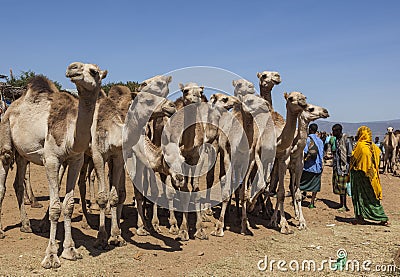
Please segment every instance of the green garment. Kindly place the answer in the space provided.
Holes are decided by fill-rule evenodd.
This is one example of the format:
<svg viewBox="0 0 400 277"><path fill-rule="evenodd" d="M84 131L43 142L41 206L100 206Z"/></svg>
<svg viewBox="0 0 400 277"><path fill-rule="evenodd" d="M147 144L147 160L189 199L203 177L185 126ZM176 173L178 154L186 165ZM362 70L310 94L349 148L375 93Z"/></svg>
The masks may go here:
<svg viewBox="0 0 400 277"><path fill-rule="evenodd" d="M381 204L379 200L377 200L369 179L362 170L352 170L350 176L351 174L351 182L352 200L354 208L354 212L356 217L361 216L365 219L370 220L377 221L381 222L388 221L388 217L387 217Z"/></svg>

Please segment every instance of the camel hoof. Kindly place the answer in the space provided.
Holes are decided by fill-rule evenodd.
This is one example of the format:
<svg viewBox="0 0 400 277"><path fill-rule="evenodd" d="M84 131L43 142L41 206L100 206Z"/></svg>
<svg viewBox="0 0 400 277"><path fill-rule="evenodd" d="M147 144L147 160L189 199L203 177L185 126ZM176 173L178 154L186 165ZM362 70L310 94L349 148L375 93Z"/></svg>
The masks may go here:
<svg viewBox="0 0 400 277"><path fill-rule="evenodd" d="M298 227L299 230L306 230L307 228L306 223L304 222L300 222L300 223Z"/></svg>
<svg viewBox="0 0 400 277"><path fill-rule="evenodd" d="M30 203L31 207L32 208L42 208L43 206L43 205L36 201L34 201L31 205Z"/></svg>
<svg viewBox="0 0 400 277"><path fill-rule="evenodd" d="M291 230L287 227L282 227L280 231L280 233L287 235L292 234L295 232Z"/></svg>
<svg viewBox="0 0 400 277"><path fill-rule="evenodd" d="M159 223L152 223L152 226L155 232L160 233L162 233L161 229L159 225Z"/></svg>
<svg viewBox="0 0 400 277"><path fill-rule="evenodd" d="M64 249L61 255L61 257L67 260L76 261L78 259L82 259L82 255L77 251L75 247L69 247L65 249Z"/></svg>
<svg viewBox="0 0 400 277"><path fill-rule="evenodd" d="M170 230L169 228L169 233L174 235L178 235L179 233L179 227L178 229L177 225L171 225Z"/></svg>
<svg viewBox="0 0 400 277"><path fill-rule="evenodd" d="M201 229L197 230L194 235L194 237L199 239L202 240L208 240L208 236L202 227Z"/></svg>
<svg viewBox="0 0 400 277"><path fill-rule="evenodd" d="M41 263L42 267L44 267L46 269L55 268L59 268L61 265L60 261L56 254L49 254L51 255L46 255L42 262Z"/></svg>
<svg viewBox="0 0 400 277"><path fill-rule="evenodd" d="M138 236L146 236L150 234L149 232L142 227L138 228L136 232Z"/></svg>
<svg viewBox="0 0 400 277"><path fill-rule="evenodd" d="M4 239L5 238L5 234L3 230L0 229L0 239Z"/></svg>
<svg viewBox="0 0 400 277"><path fill-rule="evenodd" d="M244 236L248 235L252 236L254 235L252 231L246 227L244 228L242 228L241 231L241 235L245 235Z"/></svg>
<svg viewBox="0 0 400 277"><path fill-rule="evenodd" d="M189 239L189 235L187 230L179 230L179 233L177 239L181 240L182 241L188 241Z"/></svg>
<svg viewBox="0 0 400 277"><path fill-rule="evenodd" d="M215 230L211 232L211 235L214 236L219 237L223 237L224 235L224 233L223 228L216 228Z"/></svg>
<svg viewBox="0 0 400 277"><path fill-rule="evenodd" d="M108 244L120 247L125 246L127 244L125 240L119 235L115 235L117 236L111 236L108 241Z"/></svg>
<svg viewBox="0 0 400 277"><path fill-rule="evenodd" d="M29 223L27 224L22 224L21 228L20 226L20 231L26 233L32 233L32 229Z"/></svg>

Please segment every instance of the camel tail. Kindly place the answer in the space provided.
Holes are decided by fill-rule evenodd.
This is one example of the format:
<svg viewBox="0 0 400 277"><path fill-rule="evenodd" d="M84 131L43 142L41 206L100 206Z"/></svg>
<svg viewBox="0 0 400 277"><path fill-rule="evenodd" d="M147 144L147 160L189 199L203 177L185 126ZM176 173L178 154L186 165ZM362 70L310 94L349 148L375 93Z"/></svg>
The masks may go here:
<svg viewBox="0 0 400 277"><path fill-rule="evenodd" d="M12 166L14 159L14 154L12 140L11 134L11 130L8 116L7 117L6 115L0 123L0 160L3 164L3 165L7 164L11 166Z"/></svg>

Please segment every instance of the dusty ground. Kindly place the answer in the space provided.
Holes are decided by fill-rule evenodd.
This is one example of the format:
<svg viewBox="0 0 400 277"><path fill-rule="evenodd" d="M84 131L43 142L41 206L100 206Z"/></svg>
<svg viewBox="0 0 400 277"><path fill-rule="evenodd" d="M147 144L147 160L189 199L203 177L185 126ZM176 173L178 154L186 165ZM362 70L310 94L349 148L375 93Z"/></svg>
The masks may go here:
<svg viewBox="0 0 400 277"><path fill-rule="evenodd" d="M323 174L322 191L318 195L317 208L312 210L305 207L304 210L309 229L305 231L296 230L297 221L293 218L293 208L286 197L285 209L294 234L284 235L273 229L267 227L268 221L253 216L249 219L253 226L254 236L243 236L238 233L240 229L234 224L229 224L224 238L210 237L208 241L191 240L187 242L176 241L168 232L166 215L161 217L161 221L163 233L145 237L135 236L136 220L136 210L128 203L124 208L124 214L127 218L123 223L123 237L128 241L127 246L106 251L98 251L93 246L97 231L80 229L81 216L75 207L72 233L77 247L83 255L83 259L75 262L63 260L61 268L54 270L45 270L40 266L47 244L48 233L21 233L19 229L19 215L15 196L12 185L15 170L10 173L7 183L7 191L2 212L3 224L6 231L6 238L0 241L0 275L11 276L57 275L66 276L110 276L114 275L127 276L210 276L301 275L337 275L338 272L329 271L327 264L324 271L318 273L301 270L303 260L314 260L318 268L323 260L336 259L336 254L339 249L346 249L349 259L356 260L361 264L366 260L371 260L370 272L340 272L341 275L363 275L379 276L397 274L388 272L378 272L376 266L386 266L393 263L395 255L399 249L400 212L399 208L400 190L400 178L385 175L381 177L383 189L383 206L393 226L387 227L374 225L354 226L348 222L353 216L353 212L341 213L334 209L338 201L338 196L333 195L330 183L332 168L326 167ZM47 183L43 167L32 166L32 181L35 192L44 207L48 206L48 196ZM275 262L272 273L269 268L261 272L257 267L258 262L267 256L268 260L285 260L288 273L279 271ZM27 210L33 229L37 228L40 220L45 212L45 208L33 209L28 206ZM60 221L57 238L62 246L63 225ZM128 182L128 191L127 204L132 198L132 187ZM297 260L301 271L296 273L289 268L289 263L294 270ZM213 223L206 223L209 234L213 229ZM99 216L93 215L92 220L97 221ZM351 200L348 207L352 207Z"/></svg>

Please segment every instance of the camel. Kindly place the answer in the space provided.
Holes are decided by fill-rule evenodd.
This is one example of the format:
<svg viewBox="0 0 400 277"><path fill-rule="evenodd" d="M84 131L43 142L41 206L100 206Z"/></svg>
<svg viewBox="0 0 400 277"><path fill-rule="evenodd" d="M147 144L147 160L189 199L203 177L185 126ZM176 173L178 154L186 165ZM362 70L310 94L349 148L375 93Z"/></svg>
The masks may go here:
<svg viewBox="0 0 400 277"><path fill-rule="evenodd" d="M298 118L298 127L297 134L293 141L290 154L290 159L288 167L290 174L290 187L291 193L293 200L295 211L296 218L299 219L299 230L302 230L306 228L306 222L303 215L302 211L301 206L302 197L300 189L300 181L304 165L304 153L303 151L306 145L308 134L307 130L309 123L317 119L322 118L328 118L329 114L326 109L312 104L307 104L307 107L300 114Z"/></svg>
<svg viewBox="0 0 400 277"><path fill-rule="evenodd" d="M264 71L260 73L256 73L259 80L259 84L260 92L261 97L267 100L275 125L279 125L284 124L284 118L279 113L274 110L272 102L272 97L271 93L273 88L275 85L279 85L281 82L281 78L279 73L278 72L270 71Z"/></svg>
<svg viewBox="0 0 400 277"><path fill-rule="evenodd" d="M270 189L278 183L278 191L276 208L271 219L271 223L273 226L277 226L278 213L278 207L280 212L280 220L281 232L286 234L290 232L284 213L284 199L285 195L284 178L286 170L288 165L291 148L293 142L296 129L298 115L307 108L306 98L301 92L292 92L289 94L285 93L284 95L286 100L286 121L284 125L275 125L275 128L277 136L276 156L271 177Z"/></svg>
<svg viewBox="0 0 400 277"><path fill-rule="evenodd" d="M204 87L199 86L195 83L188 83L184 85L180 83L179 86L182 92L182 97L177 99L175 103L178 113L167 123L165 131L170 142L168 147L163 146L165 154L167 153L166 161L170 163L170 167L176 172L189 171L186 172L183 184L180 188L181 203L183 203L183 219L178 232L178 238L184 241L189 240L188 227L188 206L190 201L189 196L189 176L191 181L192 192L199 192L199 177L202 166L204 162L203 157L204 152L201 148L204 141L204 124L195 122L202 121L201 116L201 112L202 108L208 106L205 104L201 106L201 102L206 100L203 95ZM201 239L206 239L208 238L204 230L200 208L199 198L194 199L196 214L197 216L195 237ZM184 161L180 162L180 160L175 161L169 156L174 155L178 152L184 157ZM167 196L170 202L171 209L173 206L173 197L174 193L170 191ZM172 225L169 232L176 234L176 229ZM170 209L170 217L175 218L174 211ZM175 146L179 143L179 150ZM183 131L182 135L179 131Z"/></svg>
<svg viewBox="0 0 400 277"><path fill-rule="evenodd" d="M120 222L122 207L126 197L125 186L125 178L124 163L122 149L122 130L127 112L132 99L137 95L124 86L114 86L110 89L108 97L100 97L97 102L91 130L91 134L92 138L90 148L85 154L92 157L93 167L96 173L98 184L98 191L96 201L100 210L100 217L99 232L95 244L96 247L105 248L110 244L121 246L126 244L125 240L121 237ZM83 226L87 225L86 214L87 214L85 202L86 188L86 176L90 177L90 159L85 158L85 162L82 167L79 182L82 203L83 217ZM110 205L112 223L111 230L111 235L107 242L107 234L105 228L105 217L107 205ZM109 163L109 184L106 180L105 163ZM111 191L108 185L111 185ZM92 186L91 193L94 190Z"/></svg>
<svg viewBox="0 0 400 277"><path fill-rule="evenodd" d="M157 117L170 116L176 111L174 104L163 97L158 96L158 91L167 90L172 77L168 76L163 81L159 81L157 86L150 89L141 90L132 105L128 114L127 124L124 128L124 148L127 154L126 159L126 165L131 179L133 183L137 205L138 215L138 222L137 235L149 235L148 231L144 227L144 217L142 205L143 205L144 195L149 197L154 195L147 196L148 183L148 179L143 177L143 173L147 172L154 177L154 172L170 175L178 184L183 181L183 177L170 170L164 160L164 156L160 146L155 145L150 139L145 131L149 120L155 120ZM158 223L153 216L153 226L157 232ZM150 188L152 189L156 186L150 183ZM162 95L167 95L168 91ZM175 159L180 159L178 155ZM151 178L153 182L156 178ZM180 160L183 162L183 156Z"/></svg>
<svg viewBox="0 0 400 277"><path fill-rule="evenodd" d="M83 155L89 145L91 138L90 129L92 125L96 101L101 89L101 80L106 77L107 71L100 70L97 65L76 62L69 65L65 74L78 88L79 100L67 94L60 93L52 82L42 76L34 77L24 95L13 103L8 110L0 126L1 134L0 193L0 208L4 197L6 176L9 168L9 162L15 148L15 158L17 165L17 178L14 184L21 213L22 231L31 231L23 203L23 183L27 162L32 162L36 164L45 166L50 189L50 210L49 214L51 226L49 243L42 264L44 268L58 268L61 264L57 255L58 247L55 239L58 220L62 212L64 216L65 237L61 257L70 260L82 259L82 255L76 250L71 233L71 219L74 201L73 196L76 180L83 161ZM60 167L65 161L68 165L67 187L63 205L60 203L58 183L58 175ZM29 114L28 119L22 116Z"/></svg>
<svg viewBox="0 0 400 277"><path fill-rule="evenodd" d="M239 99L236 97L220 93L212 94L208 103L209 107L207 122L205 130L205 136L204 143L212 145L216 154L215 157L216 159L219 153L221 156L221 151L219 143L220 125L220 121L222 117L227 115L227 114L235 105L239 105L240 103ZM209 221L211 220L207 217L212 215L210 196L211 191L210 188L214 185L215 167L215 163L213 163L212 167L207 173L206 180L207 184L207 188L204 212L203 215L203 221ZM220 157L220 173L219 171L220 178L225 175L223 163L223 159Z"/></svg>
<svg viewBox="0 0 400 277"><path fill-rule="evenodd" d="M385 150L384 157L384 162L383 173L387 171L393 172L393 168L395 164L396 158L396 148L398 144L398 140L396 136L394 135L394 131L393 127L387 127L387 132L385 136L383 141L383 145Z"/></svg>
<svg viewBox="0 0 400 277"><path fill-rule="evenodd" d="M219 122L219 138L220 160L224 165L220 167L225 171L220 176L220 180L222 188L222 207L220 217L211 235L223 237L224 233L224 221L225 213L232 190L238 187L241 179L245 178L241 191L242 213L242 225L241 234L249 233L246 206L252 204L257 195L252 195L247 183L248 167L249 162L257 160L257 164L260 168L258 176L257 186L262 187L261 183L268 178L269 170L264 171L264 165L268 166L267 163L259 163L262 154L263 159L271 155L267 152L261 153L264 146L270 145L273 149L275 142L272 122L267 125L267 120L270 115L267 101L258 96L254 95L254 85L245 80L241 79L232 83L235 88L234 94L242 99L242 104L236 104L231 114L229 113L224 113ZM265 128L269 130L264 132ZM273 137L272 141L269 137Z"/></svg>

